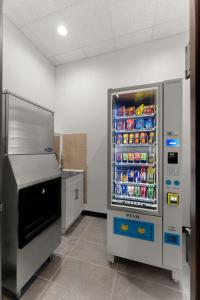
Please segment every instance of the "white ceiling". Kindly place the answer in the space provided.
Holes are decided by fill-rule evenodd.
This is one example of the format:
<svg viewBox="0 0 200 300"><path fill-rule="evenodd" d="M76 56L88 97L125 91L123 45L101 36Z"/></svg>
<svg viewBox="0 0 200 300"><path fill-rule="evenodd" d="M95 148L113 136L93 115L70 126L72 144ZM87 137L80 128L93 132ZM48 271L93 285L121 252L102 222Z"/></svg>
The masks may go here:
<svg viewBox="0 0 200 300"><path fill-rule="evenodd" d="M158 39L188 31L189 26L188 22L189 14L188 0L5 0L5 14L55 65L57 65L84 58L98 55L152 40ZM65 38L57 34L57 26L60 24L65 24L68 30L68 34Z"/></svg>

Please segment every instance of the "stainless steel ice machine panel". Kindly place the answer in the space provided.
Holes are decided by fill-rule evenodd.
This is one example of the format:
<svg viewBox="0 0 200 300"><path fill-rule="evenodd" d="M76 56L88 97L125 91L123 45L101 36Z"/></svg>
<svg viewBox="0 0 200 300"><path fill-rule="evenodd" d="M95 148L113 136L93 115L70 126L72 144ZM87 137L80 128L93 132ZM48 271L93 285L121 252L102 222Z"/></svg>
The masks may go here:
<svg viewBox="0 0 200 300"><path fill-rule="evenodd" d="M4 97L6 114L6 152L9 154L32 154L53 153L54 120L54 113L51 111L27 100L7 91L3 93Z"/></svg>

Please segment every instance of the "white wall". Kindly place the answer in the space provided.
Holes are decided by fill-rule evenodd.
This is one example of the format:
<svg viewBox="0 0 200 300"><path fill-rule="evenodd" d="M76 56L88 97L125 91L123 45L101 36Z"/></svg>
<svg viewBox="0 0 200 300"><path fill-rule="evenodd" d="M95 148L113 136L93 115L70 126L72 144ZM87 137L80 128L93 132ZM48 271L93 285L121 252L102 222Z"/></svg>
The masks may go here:
<svg viewBox="0 0 200 300"><path fill-rule="evenodd" d="M3 41L3 90L7 89L31 100L39 103L49 108L54 109L55 99L55 68L31 42L4 16Z"/></svg>
<svg viewBox="0 0 200 300"><path fill-rule="evenodd" d="M107 190L107 89L112 88L130 86L157 82L169 79L184 77L184 48L188 40L187 34L183 34L173 37L148 43L101 56L60 66L56 70L56 130L62 132L86 132L88 135L88 203L84 208L88 210L102 212L106 212ZM184 103L184 111L185 115L189 105L189 84L187 81L184 85L185 92ZM186 138L187 143L184 148L184 153L189 153L189 121L187 116L187 123L184 127L185 131L184 135ZM189 189L186 190L184 202L188 204L189 194ZM189 175L189 158L185 163L184 168ZM188 179L185 175L184 182L188 187Z"/></svg>

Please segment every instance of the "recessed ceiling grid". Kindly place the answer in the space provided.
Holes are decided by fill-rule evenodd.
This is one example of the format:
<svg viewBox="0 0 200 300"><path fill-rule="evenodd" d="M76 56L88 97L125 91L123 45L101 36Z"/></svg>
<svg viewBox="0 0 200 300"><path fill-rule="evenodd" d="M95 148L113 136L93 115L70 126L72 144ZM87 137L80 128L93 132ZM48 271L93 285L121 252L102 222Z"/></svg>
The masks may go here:
<svg viewBox="0 0 200 300"><path fill-rule="evenodd" d="M174 35L188 31L189 25L189 0L41 0L5 0L4 9L6 15L55 65L61 64L106 53L138 44ZM57 25L64 24L67 28L69 34L65 37L57 35Z"/></svg>

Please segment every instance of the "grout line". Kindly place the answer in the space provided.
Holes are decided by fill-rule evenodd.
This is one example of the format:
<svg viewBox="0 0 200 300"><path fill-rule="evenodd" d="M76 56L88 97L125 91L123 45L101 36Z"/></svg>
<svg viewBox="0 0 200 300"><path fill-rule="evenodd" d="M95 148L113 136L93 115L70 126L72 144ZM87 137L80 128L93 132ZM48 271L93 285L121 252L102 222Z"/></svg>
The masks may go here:
<svg viewBox="0 0 200 300"><path fill-rule="evenodd" d="M155 281L150 279L145 279L145 280L141 278L142 277L131 273L121 271L117 271L118 273L130 276L131 277L133 277L137 279L142 280L145 282L145 281L149 283L154 283L156 286L156 284L162 287L164 287L172 290L178 292L182 293L185 292L184 288L183 290L180 282L179 285L180 283L180 288L172 287L166 284L158 282L159 281Z"/></svg>
<svg viewBox="0 0 200 300"><path fill-rule="evenodd" d="M115 274L113 282L113 284L110 297L109 300L113 300L112 299L113 294L116 281L117 274L118 270L118 260L117 262L117 266L116 267Z"/></svg>
<svg viewBox="0 0 200 300"><path fill-rule="evenodd" d="M81 258L76 257L71 255L66 255L66 256L75 260L76 260L89 264L100 267L105 268L111 271L114 271L115 273L116 269L113 269L108 266L104 265L103 265L89 261L85 260Z"/></svg>
<svg viewBox="0 0 200 300"><path fill-rule="evenodd" d="M83 231L79 238L78 238L76 242L72 248L69 252L70 253L73 251L78 244L80 240L81 240L85 233L88 229L93 220L93 218L92 218L86 227Z"/></svg>

